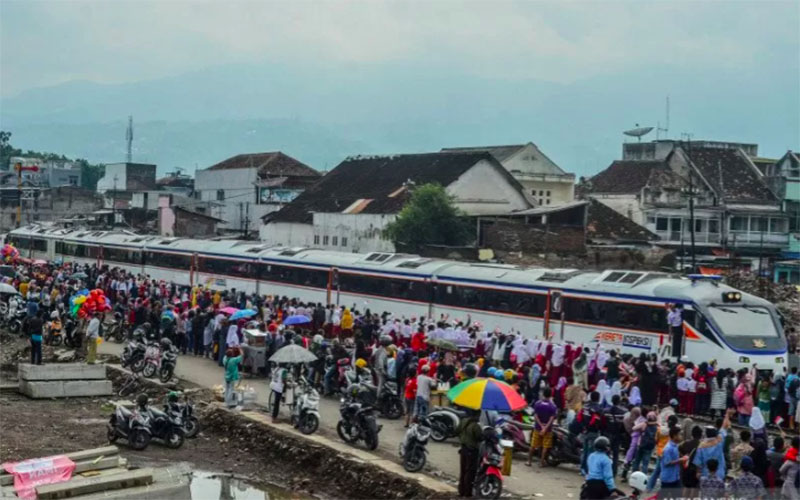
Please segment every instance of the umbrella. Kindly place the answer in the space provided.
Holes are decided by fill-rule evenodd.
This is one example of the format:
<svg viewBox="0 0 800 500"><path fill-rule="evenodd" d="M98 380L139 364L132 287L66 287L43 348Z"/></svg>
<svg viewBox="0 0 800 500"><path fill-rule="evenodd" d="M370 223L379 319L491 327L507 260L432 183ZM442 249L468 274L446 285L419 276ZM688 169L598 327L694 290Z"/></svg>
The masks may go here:
<svg viewBox="0 0 800 500"><path fill-rule="evenodd" d="M289 363L294 364L311 362L317 360L317 356L312 353L308 350L296 344L290 344L280 349L268 359L269 361L279 363Z"/></svg>
<svg viewBox="0 0 800 500"><path fill-rule="evenodd" d="M235 312L230 316L229 320L237 320L243 318L248 318L253 316L257 314L256 310L248 309L243 309Z"/></svg>
<svg viewBox="0 0 800 500"><path fill-rule="evenodd" d="M446 396L456 405L477 410L492 410L504 412L516 411L527 406L525 400L509 385L501 381L487 378L475 378L463 382L450 389Z"/></svg>
<svg viewBox="0 0 800 500"><path fill-rule="evenodd" d="M427 341L427 345L438 347L442 349L448 350L455 351L459 350L459 348L454 342L444 339L440 339L437 338Z"/></svg>
<svg viewBox="0 0 800 500"><path fill-rule="evenodd" d="M288 326L289 325L301 324L310 323L311 319L306 316L302 315L292 315L283 320L283 324Z"/></svg>
<svg viewBox="0 0 800 500"><path fill-rule="evenodd" d="M70 278L75 279L85 279L89 276L87 274L82 272L78 272L71 275Z"/></svg>
<svg viewBox="0 0 800 500"><path fill-rule="evenodd" d="M232 315L238 311L238 309L233 307L227 306L229 307L227 307L220 309L220 312L224 314L227 314Z"/></svg>
<svg viewBox="0 0 800 500"><path fill-rule="evenodd" d="M0 293L16 294L17 290L11 285L6 283L0 283Z"/></svg>
<svg viewBox="0 0 800 500"><path fill-rule="evenodd" d="M46 265L49 263L45 260L41 259L37 259L33 261L34 266L35 265Z"/></svg>

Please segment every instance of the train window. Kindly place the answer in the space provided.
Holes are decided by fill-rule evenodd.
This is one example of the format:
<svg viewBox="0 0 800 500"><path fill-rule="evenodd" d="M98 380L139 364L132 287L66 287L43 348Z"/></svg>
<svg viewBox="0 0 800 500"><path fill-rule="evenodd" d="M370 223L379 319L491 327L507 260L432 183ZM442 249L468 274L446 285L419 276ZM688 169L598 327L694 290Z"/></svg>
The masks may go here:
<svg viewBox="0 0 800 500"><path fill-rule="evenodd" d="M189 270L191 266L191 256L186 254L176 254L172 253L148 251L149 252L145 252L145 258L147 263L157 266L180 270Z"/></svg>
<svg viewBox="0 0 800 500"><path fill-rule="evenodd" d="M582 320L591 323L604 325L607 321L608 311L608 306L606 303L598 301L586 301L581 303Z"/></svg>
<svg viewBox="0 0 800 500"><path fill-rule="evenodd" d="M623 272L611 272L607 277L602 280L605 282L616 282L626 274Z"/></svg>
<svg viewBox="0 0 800 500"><path fill-rule="evenodd" d="M642 275L642 273L628 273L618 281L621 283L629 283L627 284L635 283Z"/></svg>

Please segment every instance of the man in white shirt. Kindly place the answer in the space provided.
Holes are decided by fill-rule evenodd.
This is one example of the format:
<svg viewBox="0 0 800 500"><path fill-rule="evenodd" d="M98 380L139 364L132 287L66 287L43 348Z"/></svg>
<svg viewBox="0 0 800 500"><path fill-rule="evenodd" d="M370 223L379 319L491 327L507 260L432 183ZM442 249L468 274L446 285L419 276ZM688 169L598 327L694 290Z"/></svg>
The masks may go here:
<svg viewBox="0 0 800 500"><path fill-rule="evenodd" d="M97 341L99 337L102 312L95 312L87 327L86 333L87 351L87 364L94 364L96 360L97 348Z"/></svg>

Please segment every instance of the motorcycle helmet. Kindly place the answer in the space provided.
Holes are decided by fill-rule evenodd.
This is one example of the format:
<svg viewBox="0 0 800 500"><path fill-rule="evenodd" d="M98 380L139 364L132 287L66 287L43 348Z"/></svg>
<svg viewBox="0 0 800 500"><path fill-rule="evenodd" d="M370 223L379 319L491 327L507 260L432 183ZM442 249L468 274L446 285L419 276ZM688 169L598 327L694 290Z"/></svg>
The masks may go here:
<svg viewBox="0 0 800 500"><path fill-rule="evenodd" d="M601 437L596 438L594 442L594 448L596 451L607 452L609 448L610 444L609 439L604 436L599 436Z"/></svg>
<svg viewBox="0 0 800 500"><path fill-rule="evenodd" d="M166 350L171 348L172 344L171 340L170 339L165 337L160 340L160 344L162 348Z"/></svg>
<svg viewBox="0 0 800 500"><path fill-rule="evenodd" d="M630 487L640 492L646 491L647 487L647 476L644 472L636 471L630 475L628 483Z"/></svg>
<svg viewBox="0 0 800 500"><path fill-rule="evenodd" d="M167 396L167 401L171 403L177 402L179 399L179 393L175 391L170 391Z"/></svg>
<svg viewBox="0 0 800 500"><path fill-rule="evenodd" d="M313 338L313 343L318 345L322 344L324 339L322 335L318 334L315 334Z"/></svg>
<svg viewBox="0 0 800 500"><path fill-rule="evenodd" d="M55 320L59 318L59 315L57 310L53 310L50 315L50 318L53 320Z"/></svg>
<svg viewBox="0 0 800 500"><path fill-rule="evenodd" d="M133 333L132 335L133 339L137 341L141 341L143 338L144 334L142 330L140 329L136 329Z"/></svg>
<svg viewBox="0 0 800 500"><path fill-rule="evenodd" d="M358 368L366 368L367 364L366 360L362 359L364 358L360 358L356 360L355 365Z"/></svg>
<svg viewBox="0 0 800 500"><path fill-rule="evenodd" d="M514 370L510 369L506 369L503 373L503 374L505 381L510 382L508 383L512 382L516 374Z"/></svg>
<svg viewBox="0 0 800 500"><path fill-rule="evenodd" d="M147 405L149 400L147 395L143 393L139 395L138 394L136 401L137 405L141 407L145 406Z"/></svg>

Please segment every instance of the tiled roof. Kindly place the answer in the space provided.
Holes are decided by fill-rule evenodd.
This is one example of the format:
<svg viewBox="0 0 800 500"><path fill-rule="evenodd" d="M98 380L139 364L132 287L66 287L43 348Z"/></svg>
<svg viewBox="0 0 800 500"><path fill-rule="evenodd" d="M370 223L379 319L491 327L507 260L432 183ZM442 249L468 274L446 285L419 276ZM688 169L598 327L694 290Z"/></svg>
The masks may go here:
<svg viewBox="0 0 800 500"><path fill-rule="evenodd" d="M635 161L625 160L623 161L615 161L606 169L589 179L590 187L588 187L589 192L594 193L627 194L638 194L648 183L652 178L669 176L669 169L666 163L662 161ZM663 183L663 178L659 182Z"/></svg>
<svg viewBox="0 0 800 500"><path fill-rule="evenodd" d="M280 210L264 216L265 221L311 223L313 212L343 212L350 209L350 213L395 213L400 211L409 196L408 190L403 188L410 182L416 185L431 183L448 186L477 163L483 160L490 162L513 184L522 190L517 181L487 152L466 152L462 153L434 153L348 158Z"/></svg>
<svg viewBox="0 0 800 500"><path fill-rule="evenodd" d="M734 202L746 203L765 202L777 202L775 196L769 189L761 176L753 167L745 155L738 150L732 149L708 148L698 148L694 147L683 149L699 173L723 201L727 203Z"/></svg>
<svg viewBox="0 0 800 500"><path fill-rule="evenodd" d="M468 147L443 148L441 152L488 152L494 156L498 161L502 162L526 146L526 144L519 144L515 145L502 145L490 146Z"/></svg>
<svg viewBox="0 0 800 500"><path fill-rule="evenodd" d="M316 177L320 176L319 172L299 161L281 152L268 152L264 153L242 154L229 158L210 167L206 170L218 170L252 168L258 168L260 177L277 176L295 176Z"/></svg>
<svg viewBox="0 0 800 500"><path fill-rule="evenodd" d="M645 242L658 240L658 236L642 226L636 223L600 202L591 198L588 210L586 230L587 240L591 242L610 241L619 243L628 242Z"/></svg>

